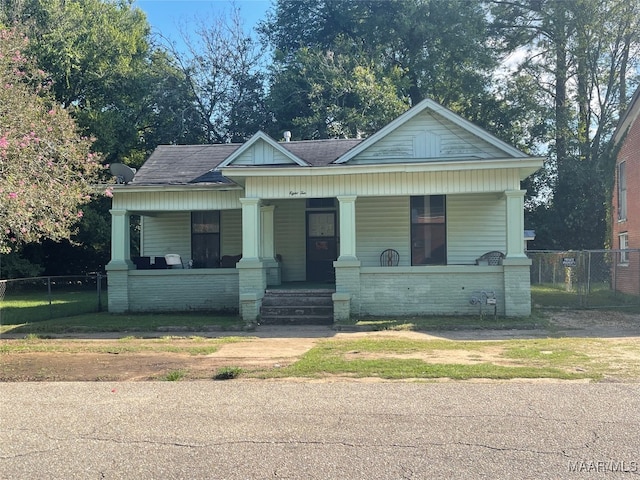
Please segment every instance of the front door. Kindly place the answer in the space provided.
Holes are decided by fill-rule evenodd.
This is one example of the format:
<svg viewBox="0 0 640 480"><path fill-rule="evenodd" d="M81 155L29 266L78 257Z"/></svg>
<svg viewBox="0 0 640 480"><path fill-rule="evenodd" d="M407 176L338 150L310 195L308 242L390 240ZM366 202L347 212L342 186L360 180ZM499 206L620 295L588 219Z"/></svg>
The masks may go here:
<svg viewBox="0 0 640 480"><path fill-rule="evenodd" d="M307 281L328 283L326 282L335 282L335 276L333 264L337 257L336 213L335 211L314 211L307 213L306 223L307 227L306 236L306 275Z"/></svg>

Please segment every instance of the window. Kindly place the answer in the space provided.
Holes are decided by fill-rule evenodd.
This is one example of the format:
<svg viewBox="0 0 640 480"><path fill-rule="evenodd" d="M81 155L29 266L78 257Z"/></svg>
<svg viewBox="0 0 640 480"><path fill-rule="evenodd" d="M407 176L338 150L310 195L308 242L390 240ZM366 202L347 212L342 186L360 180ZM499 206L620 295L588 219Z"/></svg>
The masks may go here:
<svg viewBox="0 0 640 480"><path fill-rule="evenodd" d="M411 265L422 265L426 264L437 265L446 265L446 225L445 196L441 195L411 197Z"/></svg>
<svg viewBox="0 0 640 480"><path fill-rule="evenodd" d="M215 268L219 267L220 252L220 211L202 211L200 212L192 212L191 219L191 252L194 268Z"/></svg>
<svg viewBox="0 0 640 480"><path fill-rule="evenodd" d="M617 181L618 185L618 220L626 220L627 216L627 193L626 170L626 162L624 161L619 164L618 169L618 177Z"/></svg>
<svg viewBox="0 0 640 480"><path fill-rule="evenodd" d="M628 242L628 235L626 232L619 235L620 262L618 263L623 264L628 264L629 260L629 255L628 251L627 251L629 247Z"/></svg>

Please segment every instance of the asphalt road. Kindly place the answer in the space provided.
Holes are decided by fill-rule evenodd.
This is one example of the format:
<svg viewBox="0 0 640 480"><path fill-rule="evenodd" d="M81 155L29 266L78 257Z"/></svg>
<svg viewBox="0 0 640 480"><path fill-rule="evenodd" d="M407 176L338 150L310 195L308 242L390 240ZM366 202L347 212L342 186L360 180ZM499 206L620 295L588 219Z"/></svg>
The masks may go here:
<svg viewBox="0 0 640 480"><path fill-rule="evenodd" d="M0 479L449 479L640 478L640 384L518 383L398 383L229 381L223 382L59 383L0 383Z"/></svg>

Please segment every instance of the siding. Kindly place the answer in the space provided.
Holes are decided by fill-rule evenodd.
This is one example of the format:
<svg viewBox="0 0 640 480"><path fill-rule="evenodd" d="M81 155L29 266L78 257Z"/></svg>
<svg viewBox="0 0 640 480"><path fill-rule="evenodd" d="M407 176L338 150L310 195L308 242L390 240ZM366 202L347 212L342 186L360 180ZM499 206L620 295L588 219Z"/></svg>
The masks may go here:
<svg viewBox="0 0 640 480"><path fill-rule="evenodd" d="M500 198L495 195L460 195L460 196L447 196L447 247L449 264L473 264L476 258L485 253L493 250L506 251L506 202L504 198Z"/></svg>
<svg viewBox="0 0 640 480"><path fill-rule="evenodd" d="M450 158L505 158L504 152L460 127L431 112L425 111L420 114L385 137L353 159L349 163L389 163L389 159L427 159L438 160Z"/></svg>
<svg viewBox="0 0 640 480"><path fill-rule="evenodd" d="M186 192L163 191L141 192L123 192L119 191L113 196L112 204L114 209L125 209L139 213L143 212L172 211L211 210L238 209L242 207L238 199L244 197L244 190L217 191L213 190L201 190Z"/></svg>
<svg viewBox="0 0 640 480"><path fill-rule="evenodd" d="M180 254L185 263L191 256L191 229L190 225L191 219L189 212L171 212L150 216L143 216L141 220L142 225L141 246L141 255L148 256L162 256L169 253L175 253Z"/></svg>
<svg viewBox="0 0 640 480"><path fill-rule="evenodd" d="M471 170L420 172L370 173L355 175L346 174L340 175L320 175L296 177L255 177L246 179L246 196L267 199L334 197L340 195L349 195L356 194L360 197L420 195L437 194L464 194L494 192L501 192L520 189L520 181L517 169L493 169L491 170Z"/></svg>
<svg viewBox="0 0 640 480"><path fill-rule="evenodd" d="M304 281L306 278L305 211L306 205L304 200L290 200L292 201L273 202L276 207L274 214L275 244L275 251L282 256L282 281L286 282L299 281Z"/></svg>
<svg viewBox="0 0 640 480"><path fill-rule="evenodd" d="M258 165L281 164L295 164L292 160L281 153L272 146L261 140L233 161L233 165Z"/></svg>
<svg viewBox="0 0 640 480"><path fill-rule="evenodd" d="M221 255L237 255L242 253L242 214L241 210L223 210L221 213Z"/></svg>
<svg viewBox="0 0 640 480"><path fill-rule="evenodd" d="M411 265L409 246L410 228L409 197L381 197L379 198L357 198L356 203L356 247L357 255L363 267L380 265L380 253L387 248L392 248L398 251L400 256L399 265Z"/></svg>

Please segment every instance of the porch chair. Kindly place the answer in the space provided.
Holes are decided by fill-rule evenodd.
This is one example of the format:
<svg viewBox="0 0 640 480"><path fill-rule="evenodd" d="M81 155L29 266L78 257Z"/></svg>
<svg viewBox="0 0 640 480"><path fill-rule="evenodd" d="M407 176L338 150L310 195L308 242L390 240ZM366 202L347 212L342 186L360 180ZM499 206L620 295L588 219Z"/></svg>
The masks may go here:
<svg viewBox="0 0 640 480"><path fill-rule="evenodd" d="M392 249L385 249L380 255L380 266L398 266L399 262L399 254L396 250Z"/></svg>
<svg viewBox="0 0 640 480"><path fill-rule="evenodd" d="M168 268L184 268L184 266L182 262L181 257L179 254L166 254L165 257L166 263Z"/></svg>
<svg viewBox="0 0 640 480"><path fill-rule="evenodd" d="M502 264L502 260L505 256L502 252L498 251L491 251L484 254L476 259L476 265L481 265L485 264L491 266L496 266Z"/></svg>

